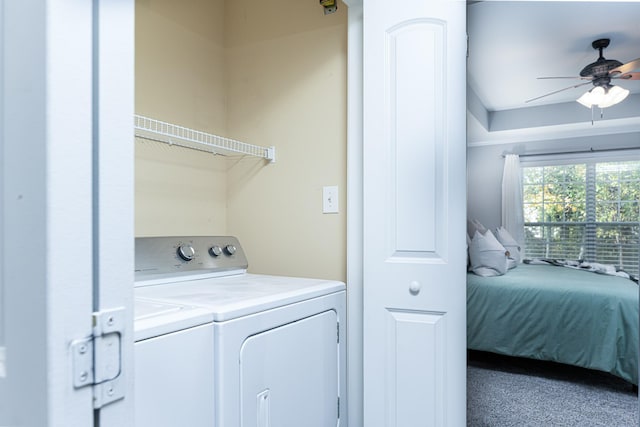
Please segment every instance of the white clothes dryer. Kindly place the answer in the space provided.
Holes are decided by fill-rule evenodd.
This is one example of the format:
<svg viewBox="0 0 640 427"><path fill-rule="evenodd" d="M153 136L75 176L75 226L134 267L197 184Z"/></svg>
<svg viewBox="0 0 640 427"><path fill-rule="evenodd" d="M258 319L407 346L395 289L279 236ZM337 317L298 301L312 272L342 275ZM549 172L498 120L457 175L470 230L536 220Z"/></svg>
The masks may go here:
<svg viewBox="0 0 640 427"><path fill-rule="evenodd" d="M345 426L346 396L346 295L344 283L336 281L252 274L246 273L247 261L243 250L235 237L185 237L181 238L136 238L136 297L169 304L200 307L209 311L213 320L213 356L214 398L212 402L217 427L326 427Z"/></svg>

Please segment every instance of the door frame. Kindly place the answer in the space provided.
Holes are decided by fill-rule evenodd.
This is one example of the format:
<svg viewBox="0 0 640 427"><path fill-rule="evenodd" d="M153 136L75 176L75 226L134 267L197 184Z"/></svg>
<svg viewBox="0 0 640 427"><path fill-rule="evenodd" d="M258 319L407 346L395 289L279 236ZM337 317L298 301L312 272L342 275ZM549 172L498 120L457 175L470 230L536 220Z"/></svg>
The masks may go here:
<svg viewBox="0 0 640 427"><path fill-rule="evenodd" d="M0 425L39 425L125 426L133 424L133 375L124 371L133 365L133 131L134 0L25 0L20 2L0 0L0 66L0 162L0 182L3 210L0 225L0 236L2 240L0 290L3 294L3 343L6 347L6 376L0 379ZM90 338L94 334L93 312L113 308L123 308L125 317L120 334L122 368L118 386L124 398L95 411L93 386L78 385L76 374L92 368L73 361L77 350L85 354L86 347L73 347L74 341Z"/></svg>
<svg viewBox="0 0 640 427"><path fill-rule="evenodd" d="M363 229L362 221L363 215L363 26L363 0L342 0L348 7L347 94L347 284L347 425L354 427L363 426L364 391L363 386Z"/></svg>

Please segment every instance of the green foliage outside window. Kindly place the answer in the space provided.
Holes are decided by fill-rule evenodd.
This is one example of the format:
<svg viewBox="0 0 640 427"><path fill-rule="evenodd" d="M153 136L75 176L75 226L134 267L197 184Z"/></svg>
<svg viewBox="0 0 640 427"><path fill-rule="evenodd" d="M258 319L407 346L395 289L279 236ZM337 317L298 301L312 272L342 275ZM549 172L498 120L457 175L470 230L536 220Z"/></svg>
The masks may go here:
<svg viewBox="0 0 640 427"><path fill-rule="evenodd" d="M640 204L640 161L589 163L567 165L523 167L523 188L526 252L528 257L578 259L615 265L631 273L638 274Z"/></svg>

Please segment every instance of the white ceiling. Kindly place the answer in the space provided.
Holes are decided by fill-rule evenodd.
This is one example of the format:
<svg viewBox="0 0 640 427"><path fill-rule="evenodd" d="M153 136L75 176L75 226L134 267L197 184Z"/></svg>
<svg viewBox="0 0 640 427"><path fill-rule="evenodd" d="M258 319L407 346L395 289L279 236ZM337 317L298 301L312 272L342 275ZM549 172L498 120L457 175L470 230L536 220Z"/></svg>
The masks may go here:
<svg viewBox="0 0 640 427"><path fill-rule="evenodd" d="M469 104L475 123L470 123L471 140L491 139L491 134L498 131L504 138L508 130L512 138L518 138L513 134L529 128L525 135L533 137L536 132L548 133L550 129L571 133L581 129L591 132L603 132L605 128L624 126L639 130L640 100L640 81L611 81L630 90L632 95L620 104L605 110L603 121L597 111L596 120L601 122L597 130L591 125L591 111L574 101L592 85L571 89L528 103L524 101L538 96L583 82L578 79L538 80L543 76L579 76L580 69L598 59L598 51L591 47L591 41L601 38L611 38L610 46L604 50L604 57L625 63L640 57L640 2L617 2L483 1L468 3L467 30L469 35L468 84L471 94Z"/></svg>

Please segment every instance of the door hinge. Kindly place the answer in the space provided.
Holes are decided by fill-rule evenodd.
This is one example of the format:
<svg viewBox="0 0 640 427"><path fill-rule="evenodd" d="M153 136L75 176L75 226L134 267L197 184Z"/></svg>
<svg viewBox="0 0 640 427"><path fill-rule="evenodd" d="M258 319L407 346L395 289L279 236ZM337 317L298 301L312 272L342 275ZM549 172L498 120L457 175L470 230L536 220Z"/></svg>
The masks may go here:
<svg viewBox="0 0 640 427"><path fill-rule="evenodd" d="M98 409L124 397L124 384L122 380L122 361L121 338L123 334L125 325L125 308L117 308L93 313L93 329L92 336L86 338L75 340L70 344L73 357L73 384L75 388L81 388L87 386L93 386L93 395L94 409Z"/></svg>
<svg viewBox="0 0 640 427"><path fill-rule="evenodd" d="M466 57L468 60L469 56L469 36L467 33L466 38Z"/></svg>

